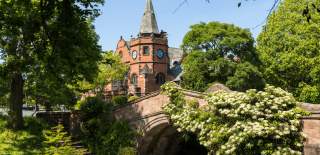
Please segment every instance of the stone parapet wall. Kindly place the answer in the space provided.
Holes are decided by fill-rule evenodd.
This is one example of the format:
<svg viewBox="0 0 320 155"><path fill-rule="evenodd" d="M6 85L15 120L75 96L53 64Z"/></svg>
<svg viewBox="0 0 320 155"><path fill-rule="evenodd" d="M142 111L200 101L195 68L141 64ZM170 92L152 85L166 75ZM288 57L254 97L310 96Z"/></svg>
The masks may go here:
<svg viewBox="0 0 320 155"><path fill-rule="evenodd" d="M54 126L61 124L64 126L65 130L69 132L73 138L79 136L80 130L80 116L78 111L74 111L70 112L70 111L65 112L59 111L40 111L35 114L36 117L41 119L47 122L49 125Z"/></svg>
<svg viewBox="0 0 320 155"><path fill-rule="evenodd" d="M156 92L149 95L136 100L129 104L124 106L117 107L113 113L116 119L121 119L129 121L132 127L142 132L142 136L146 136L152 132L157 131L153 129L159 129L159 126L168 127L170 126L170 121L167 117L162 111L162 107L169 102L169 97L159 92ZM303 132L306 136L306 140L304 150L304 155L320 155L320 105L308 104L304 103L300 105L304 109L312 113L310 116L304 117L301 119L303 127ZM59 122L63 124L68 131L74 136L78 135L81 121L80 122L79 112L75 111L76 112L40 112L36 113L36 117L41 118L54 125L59 123ZM203 94L195 92L189 91L184 91L186 98L191 100L194 99L199 101L200 106L207 104L203 98ZM143 140L148 142L148 138Z"/></svg>
<svg viewBox="0 0 320 155"><path fill-rule="evenodd" d="M312 144L314 145L310 144L306 144L304 147L304 155L320 155L320 144Z"/></svg>
<svg viewBox="0 0 320 155"><path fill-rule="evenodd" d="M132 125L137 129L144 130L143 132L145 133L150 130L158 124L161 125L164 121L170 124L170 120L166 121L163 118L162 108L165 104L169 102L169 98L165 95L164 95L159 92L154 93L149 95L141 98L127 105L122 107L118 107L114 112L116 118L120 119L124 119L132 122ZM300 107L312 113L312 115L305 117L301 119L303 126L303 131L307 138L305 143L304 152L305 155L320 155L320 105L301 103ZM199 101L200 106L207 104L203 97L206 94L185 90L182 91L188 100L197 99L195 100ZM159 113L158 119L156 113Z"/></svg>
<svg viewBox="0 0 320 155"><path fill-rule="evenodd" d="M312 113L311 115L306 117L302 118L303 128L303 132L306 136L306 140L304 148L304 154L307 155L320 155L320 105L303 103L300 107Z"/></svg>

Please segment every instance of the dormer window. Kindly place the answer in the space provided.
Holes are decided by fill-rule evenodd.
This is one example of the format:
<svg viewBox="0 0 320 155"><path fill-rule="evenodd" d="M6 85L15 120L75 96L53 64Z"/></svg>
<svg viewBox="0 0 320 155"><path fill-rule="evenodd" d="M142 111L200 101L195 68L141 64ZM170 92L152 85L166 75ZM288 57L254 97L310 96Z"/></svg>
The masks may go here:
<svg viewBox="0 0 320 155"><path fill-rule="evenodd" d="M149 55L150 52L149 47L150 46L143 46L143 55Z"/></svg>

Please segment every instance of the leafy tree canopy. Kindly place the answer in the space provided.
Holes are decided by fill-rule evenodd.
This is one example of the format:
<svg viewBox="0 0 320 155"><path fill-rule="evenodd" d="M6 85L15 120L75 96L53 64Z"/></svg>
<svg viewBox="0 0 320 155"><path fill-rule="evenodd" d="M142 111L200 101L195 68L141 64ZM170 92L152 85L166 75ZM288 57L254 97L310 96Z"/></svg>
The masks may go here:
<svg viewBox="0 0 320 155"><path fill-rule="evenodd" d="M92 82L88 81L79 81L76 86L79 92L84 92L97 88L101 90L103 90L104 86L111 83L111 82L124 80L125 75L127 72L129 68L129 66L123 63L122 64L121 58L120 56L112 51L106 51L108 52L103 52L101 55L102 59L99 61L98 66L99 71L97 76L96 77Z"/></svg>
<svg viewBox="0 0 320 155"><path fill-rule="evenodd" d="M254 41L249 30L238 27L234 25L230 24L215 22L210 22L208 23L202 23L193 25L190 27L191 29L184 37L182 47L185 51L189 51L200 50L210 52L213 58L218 57L228 57L232 58L235 57L239 57L245 61L251 61L256 60L256 55L255 50L253 45Z"/></svg>
<svg viewBox="0 0 320 155"><path fill-rule="evenodd" d="M59 1L53 0L32 0L26 1L6 0L0 2L0 55L3 56L5 72L8 77L10 85L10 113L13 128L20 128L23 124L21 107L23 103L24 93L24 84L30 84L34 87L38 88L36 93L47 90L44 94L50 96L57 94L60 87L64 89L65 85L74 83L81 79L92 80L97 73L98 67L97 62L100 58L100 46L97 45L98 39L91 22L100 13L96 6L103 4L103 0L63 0ZM50 82L47 87L48 80Z"/></svg>
<svg viewBox="0 0 320 155"><path fill-rule="evenodd" d="M261 89L264 87L264 80L261 74L255 65L260 64L257 54L254 47L254 40L251 35L251 34L247 29L243 29L230 24L215 22L208 23L202 23L191 26L191 30L186 34L183 41L182 48L189 52L183 62L184 73L182 79L182 84L185 88L199 91L203 91L207 88L209 84L216 82L224 83L232 89L242 91L252 88Z"/></svg>
<svg viewBox="0 0 320 155"><path fill-rule="evenodd" d="M279 86L292 93L301 101L313 103L320 103L320 51L319 47L320 45L319 41L320 35L320 14L314 14L310 22L303 20L303 16L300 12L304 10L304 5L311 5L311 2L306 0L284 0L280 5L276 12L273 13L269 18L266 25L258 38L257 44L257 48L263 62L263 73L268 83ZM320 0L316 0L312 2L320 5Z"/></svg>

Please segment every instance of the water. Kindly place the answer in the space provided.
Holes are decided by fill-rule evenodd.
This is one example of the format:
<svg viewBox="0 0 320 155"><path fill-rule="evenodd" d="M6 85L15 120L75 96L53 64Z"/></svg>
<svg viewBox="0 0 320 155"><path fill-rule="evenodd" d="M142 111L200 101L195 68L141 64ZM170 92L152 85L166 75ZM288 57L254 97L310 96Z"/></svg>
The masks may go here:
<svg viewBox="0 0 320 155"><path fill-rule="evenodd" d="M34 112L34 110L23 110L23 117L31 117ZM1 108L0 109L0 114L5 115L9 114L7 113L7 109Z"/></svg>

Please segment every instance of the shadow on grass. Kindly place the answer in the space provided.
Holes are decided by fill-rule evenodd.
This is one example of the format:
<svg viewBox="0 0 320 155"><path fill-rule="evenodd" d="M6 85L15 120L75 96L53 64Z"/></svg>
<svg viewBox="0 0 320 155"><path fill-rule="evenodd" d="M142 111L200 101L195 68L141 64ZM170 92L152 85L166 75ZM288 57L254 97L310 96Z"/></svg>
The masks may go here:
<svg viewBox="0 0 320 155"><path fill-rule="evenodd" d="M0 152L4 153L13 154L23 154L27 155L42 154L44 150L44 148L42 144L43 139L42 130L47 129L49 127L45 122L40 120L36 118L25 118L25 128L22 130L16 131L6 128L7 121L7 117L5 116L0 116Z"/></svg>

